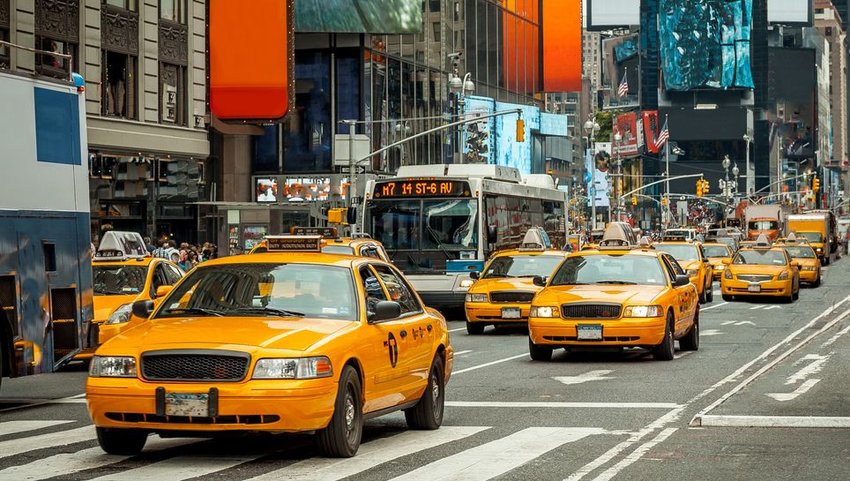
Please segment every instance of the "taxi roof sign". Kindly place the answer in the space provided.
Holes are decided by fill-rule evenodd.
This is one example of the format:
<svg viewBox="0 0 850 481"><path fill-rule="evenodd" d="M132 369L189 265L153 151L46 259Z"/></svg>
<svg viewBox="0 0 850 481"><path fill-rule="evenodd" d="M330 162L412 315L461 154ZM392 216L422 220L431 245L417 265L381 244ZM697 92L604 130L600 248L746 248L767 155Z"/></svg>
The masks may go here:
<svg viewBox="0 0 850 481"><path fill-rule="evenodd" d="M769 248L771 245L769 240L765 234L760 234L756 240L754 246L754 247L759 248Z"/></svg>
<svg viewBox="0 0 850 481"><path fill-rule="evenodd" d="M280 236L266 236L267 246L267 252L321 252L321 244L322 236L316 235L284 235Z"/></svg>
<svg viewBox="0 0 850 481"><path fill-rule="evenodd" d="M518 249L521 251L543 251L548 248L551 248L551 242L546 231L539 227L531 227L526 233Z"/></svg>
<svg viewBox="0 0 850 481"><path fill-rule="evenodd" d="M131 258L145 258L148 254L145 243L141 235L137 232L121 231L108 231L104 233L94 257L95 261L116 260L125 260Z"/></svg>
<svg viewBox="0 0 850 481"><path fill-rule="evenodd" d="M636 241L633 230L629 227L629 231L626 231L625 226L618 222L611 222L606 228L601 241L599 243L599 250L617 250L630 249L636 246Z"/></svg>
<svg viewBox="0 0 850 481"><path fill-rule="evenodd" d="M304 236L307 235L324 237L325 238L338 238L338 230L334 227L315 227L295 226L290 229L290 235Z"/></svg>

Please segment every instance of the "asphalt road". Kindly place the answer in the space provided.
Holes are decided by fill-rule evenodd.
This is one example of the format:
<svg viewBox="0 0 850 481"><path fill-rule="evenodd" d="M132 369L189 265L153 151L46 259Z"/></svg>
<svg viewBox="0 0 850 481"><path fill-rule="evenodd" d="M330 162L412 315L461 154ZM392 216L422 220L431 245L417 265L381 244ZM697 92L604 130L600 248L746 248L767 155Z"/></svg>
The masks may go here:
<svg viewBox="0 0 850 481"><path fill-rule="evenodd" d="M432 432L408 432L400 414L368 421L359 455L346 461L318 458L309 435L245 436L214 440L151 438L142 456L128 457L104 455L97 446L82 396L85 373L80 370L4 381L0 396L0 481L32 479L79 480L241 480L245 479L468 480L690 479L850 480L850 383L846 382L850 356L850 262L842 260L828 268L822 288L803 290L800 300L791 305L765 302L716 302L703 306L701 346L699 352L679 353L673 362L658 362L641 352L573 353L556 352L551 363L531 362L527 355L527 336L522 329L488 329L483 336L467 336L462 321L450 322L456 355L454 376L447 387L448 403L443 428Z"/></svg>

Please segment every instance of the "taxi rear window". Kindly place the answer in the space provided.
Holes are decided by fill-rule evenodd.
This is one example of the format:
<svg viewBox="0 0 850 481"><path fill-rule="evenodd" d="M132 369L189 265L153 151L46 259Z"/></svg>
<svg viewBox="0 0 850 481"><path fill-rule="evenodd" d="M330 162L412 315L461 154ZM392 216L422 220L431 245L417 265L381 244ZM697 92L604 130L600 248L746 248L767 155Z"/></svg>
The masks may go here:
<svg viewBox="0 0 850 481"><path fill-rule="evenodd" d="M707 257L726 257L730 254L726 246L703 246L704 254Z"/></svg>
<svg viewBox="0 0 850 481"><path fill-rule="evenodd" d="M538 255L516 255L514 256L503 256L495 258L489 265L485 271L482 277L487 278L524 277L543 276L548 276L563 258L560 256Z"/></svg>
<svg viewBox="0 0 850 481"><path fill-rule="evenodd" d="M699 260L699 255L695 244L659 244L655 246L656 249L670 254L678 261L690 261Z"/></svg>
<svg viewBox="0 0 850 481"><path fill-rule="evenodd" d="M144 288L147 270L147 266L105 265L95 265L93 268L93 291L95 295L128 295L140 293Z"/></svg>
<svg viewBox="0 0 850 481"><path fill-rule="evenodd" d="M793 258L816 258L815 254L811 247L807 246L787 246L783 249Z"/></svg>

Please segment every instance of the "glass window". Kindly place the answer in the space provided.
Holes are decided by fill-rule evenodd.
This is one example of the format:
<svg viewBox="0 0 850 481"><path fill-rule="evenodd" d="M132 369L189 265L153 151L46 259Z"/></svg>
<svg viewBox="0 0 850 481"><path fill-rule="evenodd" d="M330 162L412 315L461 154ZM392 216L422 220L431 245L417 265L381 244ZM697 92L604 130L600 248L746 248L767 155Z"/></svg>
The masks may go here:
<svg viewBox="0 0 850 481"><path fill-rule="evenodd" d="M285 158L284 171L289 172L326 172L331 170L331 139L334 129L331 123L330 53L326 51L312 50L296 51L296 62L295 71L296 77L295 110L286 123L285 140Z"/></svg>
<svg viewBox="0 0 850 481"><path fill-rule="evenodd" d="M186 125L187 118L186 111L186 67L164 63L160 63L160 93L161 97L160 116L162 122L173 123L179 125Z"/></svg>
<svg viewBox="0 0 850 481"><path fill-rule="evenodd" d="M420 248L420 236L419 229L421 210L420 201L398 201L394 202L384 201L372 202L369 213L369 223L373 237L378 240L391 252L398 250L415 250Z"/></svg>
<svg viewBox="0 0 850 481"><path fill-rule="evenodd" d="M250 263L196 267L187 277L163 302L163 309L158 312L157 317L178 317L186 314L233 317L241 324L247 316L288 317L304 317L349 320L356 320L357 302L351 271L343 267L309 264Z"/></svg>
<svg viewBox="0 0 850 481"><path fill-rule="evenodd" d="M811 259L816 257L815 253L811 247L807 246L785 246L784 248L790 257L795 258L806 258Z"/></svg>
<svg viewBox="0 0 850 481"><path fill-rule="evenodd" d="M380 277L389 295L390 300L400 303L402 315L420 312L421 308L418 302L409 287L403 279L389 267L377 265L373 267Z"/></svg>
<svg viewBox="0 0 850 481"><path fill-rule="evenodd" d="M441 23L437 22L433 22L432 26L433 28L433 39L436 43L441 41Z"/></svg>
<svg viewBox="0 0 850 481"><path fill-rule="evenodd" d="M734 264L764 265L786 265L787 263L786 255L784 250L748 250L740 251L735 257L733 261Z"/></svg>
<svg viewBox="0 0 850 481"><path fill-rule="evenodd" d="M615 284L658 285L666 285L667 280L662 267L657 257L634 255L592 255L586 256L571 257L564 261L553 277L551 285Z"/></svg>
<svg viewBox="0 0 850 481"><path fill-rule="evenodd" d="M254 174L267 173L277 173L279 169L278 148L278 125L269 125L264 127L264 134L259 136L252 136L253 151L252 164L252 170Z"/></svg>
<svg viewBox="0 0 850 481"><path fill-rule="evenodd" d="M656 244L655 247L658 250L669 253L678 261L692 261L699 260L699 252L697 249L696 245L690 244L687 245L683 244Z"/></svg>
<svg viewBox="0 0 850 481"><path fill-rule="evenodd" d="M163 264L164 266L167 281L167 285L172 285L177 283L183 276L182 272L179 268L174 266L170 264Z"/></svg>
<svg viewBox="0 0 850 481"><path fill-rule="evenodd" d="M477 200L471 199L461 200L424 201L422 214L423 220L423 249L477 249L478 243L478 231L477 226L478 204Z"/></svg>
<svg viewBox="0 0 850 481"><path fill-rule="evenodd" d="M10 56L9 47L4 45L0 45L0 69L8 69L10 65ZM0 28L0 41L9 41L9 32L8 28Z"/></svg>
<svg viewBox="0 0 850 481"><path fill-rule="evenodd" d="M136 89L136 57L119 53L104 51L103 56L102 80L103 86L102 115L130 119L136 119L137 94Z"/></svg>
<svg viewBox="0 0 850 481"><path fill-rule="evenodd" d="M367 311L374 311L375 305L381 301L387 301L388 299L378 279L373 271L368 267L365 266L360 268L359 272L362 285L366 294L366 305Z"/></svg>
<svg viewBox="0 0 850 481"><path fill-rule="evenodd" d="M113 6L121 8L132 11L136 11L137 7L137 0L104 0L104 4Z"/></svg>
<svg viewBox="0 0 850 481"><path fill-rule="evenodd" d="M360 94L361 90L360 73L360 60L359 49L341 49L336 51L336 86L337 118L341 120L360 119ZM348 133L348 125L340 124L338 128L338 133Z"/></svg>
<svg viewBox="0 0 850 481"><path fill-rule="evenodd" d="M70 70L77 65L76 59L77 48L76 44L40 36L37 41L37 48L44 51L53 53L71 55L70 59L49 54L50 53L39 53L36 60L39 73L55 77L68 78Z"/></svg>
<svg viewBox="0 0 850 481"><path fill-rule="evenodd" d="M187 4L187 0L160 0L160 17L163 19L184 24L187 24L187 15L188 9Z"/></svg>
<svg viewBox="0 0 850 481"><path fill-rule="evenodd" d="M512 256L501 256L494 259L487 267L482 277L487 278L526 277L541 276L545 277L550 275L554 269L564 258L560 256L538 255L516 255Z"/></svg>
<svg viewBox="0 0 850 481"><path fill-rule="evenodd" d="M753 221L748 224L749 230L756 230L760 231L767 230L778 230L778 222L774 221Z"/></svg>
<svg viewBox="0 0 850 481"><path fill-rule="evenodd" d="M322 247L321 251L324 253L338 254L349 255L354 255L354 249L348 246L334 245L329 245Z"/></svg>
<svg viewBox="0 0 850 481"><path fill-rule="evenodd" d="M724 246L703 246L704 254L707 257L726 257L730 255L728 247Z"/></svg>
<svg viewBox="0 0 850 481"><path fill-rule="evenodd" d="M144 288L147 272L147 266L102 265L93 265L93 290L95 295L127 295L140 293Z"/></svg>
<svg viewBox="0 0 850 481"><path fill-rule="evenodd" d="M813 243L820 243L824 242L822 233L816 232L797 232L796 235L805 239Z"/></svg>

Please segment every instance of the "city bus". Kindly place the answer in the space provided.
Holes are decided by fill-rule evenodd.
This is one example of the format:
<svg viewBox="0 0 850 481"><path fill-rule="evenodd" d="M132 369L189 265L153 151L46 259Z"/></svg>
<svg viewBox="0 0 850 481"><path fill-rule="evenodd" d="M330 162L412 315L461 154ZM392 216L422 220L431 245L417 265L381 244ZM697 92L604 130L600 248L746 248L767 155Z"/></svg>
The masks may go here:
<svg viewBox="0 0 850 481"><path fill-rule="evenodd" d="M466 290L472 283L470 272L481 271L490 253L503 249L518 247L529 227L542 227L555 247L562 248L566 241L565 229L566 193L556 189L553 179L547 175L521 176L517 169L503 166L474 164L402 166L394 178L367 181L363 209L358 215L360 229L383 244L394 264L404 272L427 305L444 310L462 309Z"/></svg>
<svg viewBox="0 0 850 481"><path fill-rule="evenodd" d="M4 169L0 179L0 294L0 378L51 372L70 360L81 348L84 327L93 317L88 172L84 83L79 75L69 75L67 80L35 79L31 76L0 71L0 155Z"/></svg>

